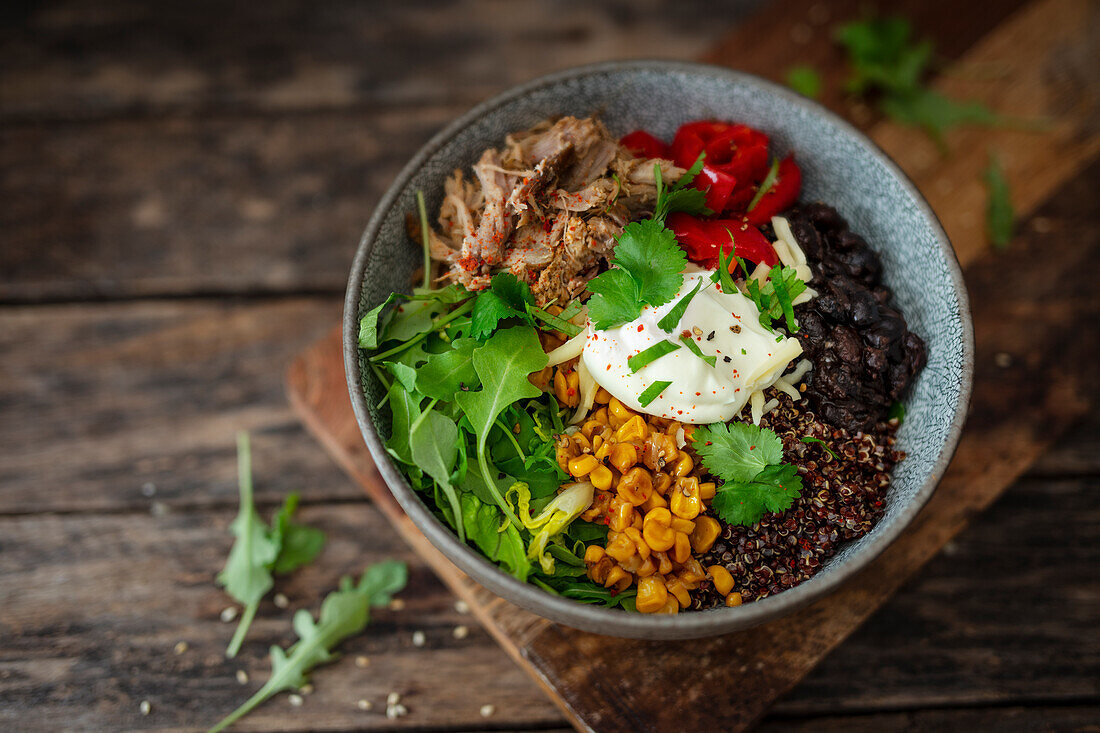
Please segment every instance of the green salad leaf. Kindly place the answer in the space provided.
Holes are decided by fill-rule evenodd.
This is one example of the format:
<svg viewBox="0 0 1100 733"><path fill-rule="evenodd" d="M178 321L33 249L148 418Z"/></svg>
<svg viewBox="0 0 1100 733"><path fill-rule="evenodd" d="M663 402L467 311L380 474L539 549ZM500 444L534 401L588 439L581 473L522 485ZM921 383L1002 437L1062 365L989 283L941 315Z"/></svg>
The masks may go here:
<svg viewBox="0 0 1100 733"><path fill-rule="evenodd" d="M353 585L350 578L345 577L340 581L339 589L328 594L322 603L319 618L315 621L309 612L303 609L298 611L293 618L293 627L300 639L287 650L273 645L270 650L272 666L271 675L263 686L243 704L210 729L207 733L217 733L227 728L259 705L282 691L300 688L308 682L308 674L314 667L331 661L337 657L331 651L342 641L361 632L368 624L370 607L388 603L391 595L404 587L407 577L407 568L402 562L386 561L366 570L358 584Z"/></svg>

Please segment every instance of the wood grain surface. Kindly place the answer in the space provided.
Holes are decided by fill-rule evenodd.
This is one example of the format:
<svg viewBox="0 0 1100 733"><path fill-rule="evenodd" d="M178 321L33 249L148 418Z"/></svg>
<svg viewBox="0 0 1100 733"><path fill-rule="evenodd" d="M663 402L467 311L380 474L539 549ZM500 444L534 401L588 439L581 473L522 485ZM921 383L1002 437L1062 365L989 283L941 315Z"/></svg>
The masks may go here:
<svg viewBox="0 0 1100 733"><path fill-rule="evenodd" d="M49 0L5 5L0 15L0 554L0 728L7 730L195 730L213 722L259 686L267 668L265 647L290 640L289 615L296 607L315 609L339 576L385 556L405 557L413 568L404 611L380 610L369 632L344 644L345 659L320 670L300 709L281 696L242 721L240 730L564 730L568 721L469 615L454 611L454 597L308 437L286 404L280 379L291 357L338 319L346 271L363 223L393 173L430 134L467 107L517 81L577 63L627 57L693 58L710 48L711 59L780 80L793 63L814 63L829 82L825 102L866 129L887 130L873 110L838 93L843 58L829 39L833 25L874 5L903 13L938 44L941 85L1004 80L1002 67L966 62L1008 24L1063 45L1031 69L1043 86L1041 112L1055 121L1052 171L1061 182L1017 205L1039 211L1022 228L1030 246L1061 254L1097 230L1094 171L1073 184L1072 166L1087 167L1087 135L1065 135L1064 118L1098 131L1095 107L1096 17L1082 16L1083 3L1031 3L1003 0L969 4L798 0L769 3L745 22L749 2L461 2L182 4ZM1100 660L1094 625L1100 421L1094 415L1040 456L1030 472L771 709L760 730L1097 730ZM277 583L290 608L266 602L237 664L220 656L233 629L216 618L229 599L211 583L231 542L227 530L236 502L232 432L243 427L253 431L258 500L265 515L292 489L304 493L304 520L326 530L331 541L317 563ZM1015 183L1047 175L1046 160L1013 147L1046 141L1001 130L993 137ZM998 385L1042 372L1025 348L983 366ZM1095 294L1084 290L1065 297L1061 334L1095 311ZM389 690L404 693L410 716L387 721L381 704ZM978 157L988 140L962 131L952 150ZM1033 60L1036 52L1017 34L1011 50ZM1017 111L1012 89L988 99ZM1051 24L1050 8L1084 22ZM1010 250L1004 268L1032 265ZM1095 331L1083 330L1068 339L1095 344ZM980 84L957 89L979 97L990 88ZM411 645L415 630L426 632L425 648ZM477 713L484 702L496 706L488 720Z"/></svg>

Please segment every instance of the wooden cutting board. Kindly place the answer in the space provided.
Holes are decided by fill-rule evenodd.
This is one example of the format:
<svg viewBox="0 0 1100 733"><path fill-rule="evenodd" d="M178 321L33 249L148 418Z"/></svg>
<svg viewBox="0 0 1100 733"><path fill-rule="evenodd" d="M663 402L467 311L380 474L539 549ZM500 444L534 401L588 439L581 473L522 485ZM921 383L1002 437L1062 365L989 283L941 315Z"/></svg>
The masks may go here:
<svg viewBox="0 0 1100 733"><path fill-rule="evenodd" d="M952 154L943 157L920 132L875 119L872 111L850 107L836 94L825 95L826 104L856 117L873 138L913 177L943 220L965 270L975 322L977 361L971 415L953 464L929 504L897 542L842 590L787 618L724 637L682 642L646 642L603 637L554 624L496 597L466 577L426 541L389 494L363 443L348 400L338 327L292 362L287 378L290 401L325 448L359 483L405 538L473 612L513 659L539 682L580 731L744 730L867 618L975 515L989 504L1083 413L1096 395L1090 379L1098 356L1095 333L1081 337L1100 318L1090 279L1100 248L1094 232L1050 232L1040 208L1070 194L1088 206L1091 189L1072 182L1084 170L1095 183L1100 139L1096 131L1096 44L1089 36L1091 5L1083 0L1044 0L1019 7L1016 2L984 3L980 13L947 3L910 3L910 17L956 61L935 85L949 95L982 100L1001 112L1049 122L1039 132L1010 129L956 130L947 137ZM842 78L843 65L828 40L827 26L857 12L856 3L778 3L734 32L707 59L779 78L791 63L813 62L831 82ZM1004 163L1022 226L1009 252L993 253L983 235L985 195L980 176L993 149ZM1051 69L1075 69L1081 74L1051 75Z"/></svg>

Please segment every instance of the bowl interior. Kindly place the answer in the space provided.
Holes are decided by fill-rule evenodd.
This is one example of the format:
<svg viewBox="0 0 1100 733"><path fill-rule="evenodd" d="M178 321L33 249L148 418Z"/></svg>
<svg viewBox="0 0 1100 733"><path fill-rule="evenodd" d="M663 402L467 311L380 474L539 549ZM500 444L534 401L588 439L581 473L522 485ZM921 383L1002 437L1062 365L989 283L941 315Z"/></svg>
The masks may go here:
<svg viewBox="0 0 1100 733"><path fill-rule="evenodd" d="M593 608L555 598L512 580L486 563L454 555L462 552L456 540L442 549L465 570L492 589L544 616L602 633L653 637L695 636L734 630L789 611L830 589L877 554L904 527L928 497L944 471L958 435L969 392L972 341L967 304L958 267L942 229L913 186L883 154L854 129L815 104L757 78L712 67L664 62L635 62L578 69L536 81L483 104L442 132L411 162L383 200L366 230L351 278L345 339L352 338L358 318L394 290L405 290L422 254L405 233L405 213L415 210L415 191L423 190L430 213L439 209L443 179L457 167L468 171L485 147L500 146L507 133L525 128L548 116L598 114L615 136L641 127L668 140L684 121L707 118L741 121L768 133L777 156L793 150L803 171L803 200L819 200L834 206L882 257L886 281L913 331L926 340L929 360L907 400L907 415L898 435L898 446L908 457L896 467L884 517L871 533L845 546L814 578L783 594L738 608L660 618ZM362 423L364 411L383 438L389 435L389 414L376 408L382 394L380 384L355 352L349 352L349 379ZM394 469L383 472L407 509L413 492ZM450 533L424 511L411 514L434 541L440 540L439 530ZM391 460L368 434L375 460L382 464Z"/></svg>

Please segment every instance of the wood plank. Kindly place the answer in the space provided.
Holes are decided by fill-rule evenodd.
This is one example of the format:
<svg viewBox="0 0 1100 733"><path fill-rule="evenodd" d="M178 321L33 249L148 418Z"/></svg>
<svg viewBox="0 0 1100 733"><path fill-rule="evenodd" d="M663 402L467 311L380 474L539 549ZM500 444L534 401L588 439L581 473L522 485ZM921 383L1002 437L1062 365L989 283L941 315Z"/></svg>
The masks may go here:
<svg viewBox="0 0 1100 733"><path fill-rule="evenodd" d="M0 251L0 302L39 302L45 300L133 298L143 296L322 292L342 294L355 247L373 205L408 158L428 137L460 111L455 106L436 106L408 112L348 113L279 118L130 120L57 127L24 126L0 128L0 226L5 230L5 245Z"/></svg>
<svg viewBox="0 0 1100 733"><path fill-rule="evenodd" d="M1094 501L1100 480L1092 477L1061 480L1026 479L1016 484L881 609L771 710L771 715L781 717L968 706L1068 704L1094 702L1100 694L1100 638L1095 633L1095 599L1100 597L1100 579L1093 570L1100 565L1100 510Z"/></svg>
<svg viewBox="0 0 1100 733"><path fill-rule="evenodd" d="M1095 328L1100 310L1087 267L1100 253L1095 211L1079 209L1100 182L1099 163L1061 190L1039 215L1064 223L1075 247L1062 249L1058 258L1046 257L1050 240L1031 229L1013 249L1014 258L1032 263L1031 268L1004 268L1002 256L989 252L966 269L976 327L976 379L970 419L952 466L933 499L905 534L854 581L833 595L800 612L760 628L715 639L676 643L612 640L554 625L492 596L453 568L397 509L384 486L375 479L350 411L338 415L332 396L342 391L338 334L313 348L291 373L291 396L310 428L343 464L358 467L354 472L402 534L457 594L467 599L492 634L555 697L575 725L584 731L657 730L673 725L716 726L739 730L748 726L890 596L913 573L1006 488L1062 432L1088 411L1097 391L1088 369L1099 357L1096 338L1080 331ZM650 690L678 689L677 699L717 700L732 688L741 693L725 705L673 706ZM998 353L1016 357L1010 369L998 366ZM698 669L722 669L722 674L698 676ZM740 667L729 666L729 659L744 660Z"/></svg>
<svg viewBox="0 0 1100 733"><path fill-rule="evenodd" d="M403 610L378 609L366 632L341 646L344 658L314 674L315 691L296 709L284 695L253 712L238 729L258 731L317 731L442 729L471 730L487 725L523 729L562 725L560 713L507 658L470 615L457 613L451 597L373 508L363 501L353 505L326 505L302 509L301 520L328 533L328 543L317 561L276 584L291 604L285 611L265 600L238 659L226 660L223 651L235 627L218 619L231 600L212 583L231 542L227 529L235 510L201 510L154 517L141 514L52 516L0 518L0 573L5 578L0 607L0 728L31 733L64 730L130 730L191 731L209 726L257 690L267 676L267 645L292 642L291 614L302 606L316 613L322 595L335 587L340 575L358 573L367 564L392 556L409 562L411 573ZM385 718L385 698L393 690L401 694L410 714L395 721ZM418 649L410 641L415 630L425 633L426 645ZM483 703L496 707L490 721L480 716ZM152 713L144 718L138 709L142 699L150 701ZM356 708L360 698L374 703L369 713ZM455 639L455 627L468 626L469 637ZM242 686L235 676L244 669L251 680ZM357 667L357 656L369 657L368 667ZM173 651L178 641L188 644L183 654Z"/></svg>
<svg viewBox="0 0 1100 733"><path fill-rule="evenodd" d="M340 730L387 728L382 702L390 690L402 692L411 711L395 728L472 729L484 724L528 729L554 724L560 714L470 616L455 612L454 600L370 504L307 506L301 520L326 531L330 543L316 563L277 583L291 604L285 611L266 601L240 658L232 663L221 656L233 628L217 619L229 601L212 583L228 547L231 508L178 510L156 517L139 514L0 517L0 571L19 592L0 595L0 721L30 732L77 726L83 729L184 730L211 723L264 681L266 644L290 641L289 616L299 606L313 609L341 575L386 556L400 557L413 565L404 611L379 611L368 631L343 646L344 658L316 674L315 691L298 710L283 696L249 716L242 730ZM1094 699L1100 672L1100 646L1088 634L1093 620L1085 600L1099 590L1086 571L1100 560L1100 512L1090 499L1100 484L1095 479L1057 482L1024 481L1016 485L913 584L901 592L776 708L762 728L829 726L846 711L867 719L910 719L924 708L1028 703L1037 706ZM420 649L410 643L413 631L424 630L428 643ZM151 700L153 715L143 719L136 709L142 699ZM480 704L495 705L493 721L480 721ZM357 699L370 699L377 707L368 714L355 709ZM458 641L452 631L465 624L471 635ZM252 680L242 687L234 677L243 668ZM354 664L360 654L371 658L367 669ZM179 640L189 645L183 655L172 652Z"/></svg>
<svg viewBox="0 0 1100 733"><path fill-rule="evenodd" d="M194 3L154 8L135 0L105 4L87 0L56 0L10 10L0 40L0 119L65 119L174 112L253 111L284 113L289 111L453 104L467 106L512 85L556 69L615 58L695 57L757 3L753 0L691 0L674 4L651 0L611 5L574 0L503 7L493 0L467 0L451 3L414 2L365 4L341 0L310 8L288 0L255 4Z"/></svg>
<svg viewBox="0 0 1100 733"><path fill-rule="evenodd" d="M927 733L939 733L943 731L996 731L1000 733L1033 733L1037 731L1052 733L1095 733L1100 715L1100 705L1083 705L1064 707L1019 706L998 708L958 709L940 709L877 714L811 718L807 719L779 719L766 722L756 729L760 733Z"/></svg>
<svg viewBox="0 0 1100 733"><path fill-rule="evenodd" d="M359 499L363 494L315 448L287 407L282 384L283 371L291 356L339 318L341 304L333 297L246 303L179 301L86 306L60 306L0 309L0 475L0 513L149 510L154 506L232 505L236 502L234 431L247 428L255 434L257 496L260 502L280 501L289 491L300 491L306 500Z"/></svg>

